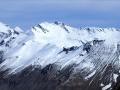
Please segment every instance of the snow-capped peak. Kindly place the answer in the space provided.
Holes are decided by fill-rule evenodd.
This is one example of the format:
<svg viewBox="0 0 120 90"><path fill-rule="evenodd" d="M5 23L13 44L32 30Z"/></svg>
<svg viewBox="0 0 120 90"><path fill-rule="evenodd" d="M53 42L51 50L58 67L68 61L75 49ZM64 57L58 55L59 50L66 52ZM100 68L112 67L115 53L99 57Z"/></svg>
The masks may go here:
<svg viewBox="0 0 120 90"><path fill-rule="evenodd" d="M14 30L18 32L24 32L21 28L17 26L17 28L16 26Z"/></svg>
<svg viewBox="0 0 120 90"><path fill-rule="evenodd" d="M70 40L72 36L69 36L73 34L70 34L62 27L53 23L49 23L45 22L45 23L38 24L36 27L32 28L32 32L33 32L35 36L35 40L39 42L46 43L50 43L60 47L66 46L71 47L69 46L73 46L73 42L70 42L73 40ZM80 41L76 42L76 45L80 44L78 42ZM74 44L75 46L75 43Z"/></svg>
<svg viewBox="0 0 120 90"><path fill-rule="evenodd" d="M0 69L4 71L5 70L9 69L8 74L11 74L19 72L27 67L32 66L39 66L41 70L45 68L46 66L46 69L45 74L49 68L53 68L52 65L55 65L56 71L61 71L67 67L71 66L73 66L69 69L73 71L70 73L79 73L81 78L83 78L79 80L85 79L85 83L87 79L89 83L90 82L88 86L94 81L96 83L95 79L96 77L101 86L104 90L112 87L112 82L117 82L117 79L120 67L119 63L120 61L120 32L118 29L112 28L79 28L81 29L74 28L59 22L52 23L44 22L33 27L29 33L26 33L23 31L18 27L17 26L14 30L4 24L0 23L0 61L1 59ZM51 73L50 76L52 76Z"/></svg>
<svg viewBox="0 0 120 90"><path fill-rule="evenodd" d="M80 56L78 55L84 56L84 53L87 57L87 53L88 53L91 46L96 47L96 43L104 43L108 49L108 53L109 51L109 47L111 47L115 49L112 51L116 51L117 49L118 42L120 41L119 37L120 33L120 31L117 30L112 28L102 28L104 29L98 28L85 28L79 29L71 27L67 25L56 22L58 23L52 23L44 22L33 27L32 30L33 34L28 35L24 34L23 33L14 37L14 39L10 40L12 39L14 35L11 38L7 40L12 48L7 48L7 50L5 53L6 60L0 65L2 66L6 66L6 68L12 68L13 71L17 70L21 68L22 69L27 66L32 65L30 64L36 63L44 67L45 66L51 63L59 63L63 67L72 63L78 63L82 60L84 60L80 57L81 59L77 61L76 61L78 57L76 55ZM17 30L21 33L21 29L19 28L14 29ZM65 55L69 52L71 52L71 54ZM104 48L104 44L102 47ZM74 58L73 60L70 58ZM66 53L61 53L63 52L65 52ZM90 62L89 62L90 64L92 63ZM60 52L61 54L59 55Z"/></svg>
<svg viewBox="0 0 120 90"><path fill-rule="evenodd" d="M112 28L87 28L79 29L73 28L69 26L62 23L57 22L53 23L50 23L47 22L39 24L38 25L32 28L32 32L33 32L35 36L35 40L39 42L46 43L50 43L60 47L70 47L76 45L74 46L78 46L80 45L80 41L84 41L83 42L94 40L96 38L101 39L99 40L104 40L109 44L117 43L119 40L120 31L116 30L118 29Z"/></svg>
<svg viewBox="0 0 120 90"><path fill-rule="evenodd" d="M11 29L8 25L7 25L0 22L0 32L7 33L12 30Z"/></svg>

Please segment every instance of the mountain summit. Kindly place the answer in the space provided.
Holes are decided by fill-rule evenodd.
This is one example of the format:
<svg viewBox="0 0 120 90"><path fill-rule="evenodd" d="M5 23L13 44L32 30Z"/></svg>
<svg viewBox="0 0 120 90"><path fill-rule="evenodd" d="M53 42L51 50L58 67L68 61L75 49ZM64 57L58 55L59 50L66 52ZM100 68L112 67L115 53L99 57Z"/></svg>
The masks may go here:
<svg viewBox="0 0 120 90"><path fill-rule="evenodd" d="M77 29L64 24L60 22L51 23L45 22L35 26L31 28L30 35L18 27L14 29L11 28L7 25L0 23L0 62L1 62L0 66L1 74L3 75L2 80L6 80L11 81L15 84L14 89L8 87L4 90L17 90L21 90L20 88L25 87L23 90L110 90L115 88L117 90L116 85L120 84L119 83L120 67L120 30L113 28L94 28L96 27L88 28L83 28ZM30 88L29 81L33 82L35 83L30 84L35 88ZM8 82L1 82L2 83L9 86ZM23 84L24 80L26 80L27 84ZM0 88L4 88L1 83ZM36 87L32 84L36 83ZM36 79L40 80L35 82L35 81ZM28 79L29 77L34 79ZM41 80L47 80L46 81Z"/></svg>

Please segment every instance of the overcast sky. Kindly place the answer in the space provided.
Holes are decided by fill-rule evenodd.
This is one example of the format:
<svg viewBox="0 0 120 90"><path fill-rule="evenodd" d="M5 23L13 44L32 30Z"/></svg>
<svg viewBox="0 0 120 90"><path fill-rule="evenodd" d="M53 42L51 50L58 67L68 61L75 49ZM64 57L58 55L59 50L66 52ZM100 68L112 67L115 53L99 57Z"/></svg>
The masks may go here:
<svg viewBox="0 0 120 90"><path fill-rule="evenodd" d="M0 0L0 21L4 23L8 24L12 26L16 26L16 25L21 27L24 29L28 29L36 24L46 21L50 22L59 21L63 22L69 25L76 27L89 27L87 26L94 27L115 27L120 28L120 0Z"/></svg>

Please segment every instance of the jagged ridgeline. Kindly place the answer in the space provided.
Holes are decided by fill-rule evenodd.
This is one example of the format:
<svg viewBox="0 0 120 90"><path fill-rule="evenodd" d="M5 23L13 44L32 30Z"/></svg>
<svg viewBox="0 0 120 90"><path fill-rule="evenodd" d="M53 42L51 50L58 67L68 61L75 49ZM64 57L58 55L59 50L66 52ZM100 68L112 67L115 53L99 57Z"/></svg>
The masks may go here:
<svg viewBox="0 0 120 90"><path fill-rule="evenodd" d="M28 31L23 30L18 27L13 28L0 22L0 90L120 90L120 30L115 28L81 28L79 29L71 27L63 23L59 22L52 23L44 22L33 27Z"/></svg>

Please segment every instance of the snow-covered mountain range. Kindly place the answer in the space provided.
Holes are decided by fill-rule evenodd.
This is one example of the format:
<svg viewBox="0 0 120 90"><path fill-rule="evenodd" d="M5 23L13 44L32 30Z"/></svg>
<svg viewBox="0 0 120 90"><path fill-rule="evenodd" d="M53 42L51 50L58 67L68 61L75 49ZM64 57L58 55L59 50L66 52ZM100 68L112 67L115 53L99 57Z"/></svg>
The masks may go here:
<svg viewBox="0 0 120 90"><path fill-rule="evenodd" d="M15 77L18 77L21 72L23 73L27 68L27 73L24 73L29 76L29 72L34 72L37 68L40 74L39 77L43 76L41 74L45 75L43 77L47 77L48 78L46 82L46 83L51 82L49 89L47 88L48 84L46 84L42 86L37 89L24 89L27 90L111 90L115 88L116 88L119 83L120 67L120 31L119 29L111 28L79 28L79 29L71 27L60 22L56 22L52 23L44 22L33 27L27 32L23 30L18 27L14 28L12 28L9 26L2 23L0 23L0 63L1 61L0 68L1 72L2 72L6 71L3 78L12 78L8 76L19 75ZM61 82L59 85L52 85L52 82L54 83L54 80ZM28 69L32 65L32 69L28 70ZM11 90L19 90L17 89L8 89ZM41 79L39 82L42 83ZM63 79L61 81L61 78L65 78ZM56 89L50 89L52 88L50 87L54 88ZM53 81L49 81L49 80L53 80ZM18 87L14 87L14 88L18 88Z"/></svg>

